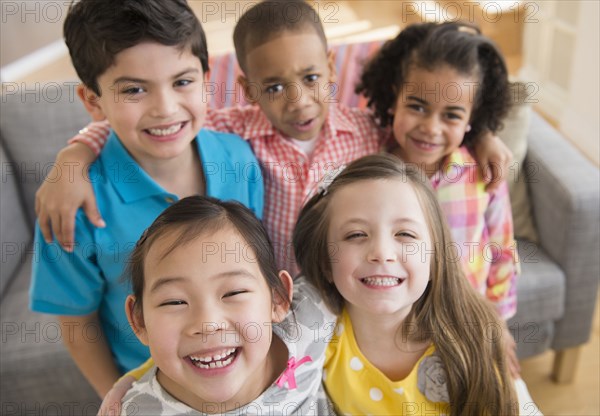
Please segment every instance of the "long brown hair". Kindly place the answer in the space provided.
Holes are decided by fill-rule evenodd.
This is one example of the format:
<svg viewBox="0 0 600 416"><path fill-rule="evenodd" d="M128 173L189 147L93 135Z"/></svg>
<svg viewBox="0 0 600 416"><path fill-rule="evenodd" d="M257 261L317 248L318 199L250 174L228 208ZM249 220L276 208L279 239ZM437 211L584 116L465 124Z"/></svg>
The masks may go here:
<svg viewBox="0 0 600 416"><path fill-rule="evenodd" d="M349 184L364 180L383 179L399 179L411 184L416 193L425 216L434 249L430 271L430 281L423 295L414 304L403 325L403 335L414 341L432 341L446 368L451 415L511 415L517 413L517 404L506 362L506 356L501 337L501 324L494 310L488 302L470 286L462 271L443 212L425 174L417 168L405 164L393 156L381 154L363 157L350 164L330 185L327 190L312 197L302 210L294 231L293 241L296 258L304 275L319 291L330 308L339 314L343 308L344 300L333 283L327 237L330 216L334 214L328 211L329 202L339 189Z"/></svg>

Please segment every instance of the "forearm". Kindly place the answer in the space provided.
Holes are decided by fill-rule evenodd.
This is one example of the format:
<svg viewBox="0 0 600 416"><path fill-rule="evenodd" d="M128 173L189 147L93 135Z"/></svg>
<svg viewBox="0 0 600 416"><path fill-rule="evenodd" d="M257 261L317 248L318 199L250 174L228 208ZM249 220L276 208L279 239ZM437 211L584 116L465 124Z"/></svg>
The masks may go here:
<svg viewBox="0 0 600 416"><path fill-rule="evenodd" d="M65 335L63 339L66 346L80 370L96 391L100 397L104 397L118 379L120 374L107 343L104 335L96 337L91 341L86 334L87 329L96 327L101 333L101 325L96 313L85 316L61 316L60 320L62 331Z"/></svg>
<svg viewBox="0 0 600 416"><path fill-rule="evenodd" d="M79 142L73 142L66 147L60 150L57 156L55 164L60 168L62 172L68 172L83 175L87 167L96 160L97 155L92 148L86 144Z"/></svg>

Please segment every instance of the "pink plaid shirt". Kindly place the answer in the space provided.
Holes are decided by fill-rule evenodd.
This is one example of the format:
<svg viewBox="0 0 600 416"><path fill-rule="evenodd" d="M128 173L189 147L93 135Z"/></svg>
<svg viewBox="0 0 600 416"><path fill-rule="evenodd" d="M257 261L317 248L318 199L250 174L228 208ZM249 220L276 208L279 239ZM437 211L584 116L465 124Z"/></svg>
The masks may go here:
<svg viewBox="0 0 600 416"><path fill-rule="evenodd" d="M443 167L431 180L441 206L444 211L466 275L472 286L494 303L500 316L506 320L516 313L516 277L519 272L519 267L513 231L512 215L507 184L503 184L493 193L486 192L484 183L478 170L477 163L466 147L461 147L448 157Z"/></svg>
<svg viewBox="0 0 600 416"><path fill-rule="evenodd" d="M312 155L308 157L299 147L273 127L258 106L249 106L225 108L217 110L209 110L204 127L219 131L235 133L248 141L262 166L265 189L265 204L263 216L263 222L273 243L278 267L285 269L294 275L299 271L293 255L292 233L301 208L310 196L324 174L342 164L347 164L360 157L377 152L380 148L383 134L374 121L369 111L361 109L332 104ZM107 122L96 122L89 125L68 142L79 141L86 142L97 154L103 146L110 127Z"/></svg>
<svg viewBox="0 0 600 416"><path fill-rule="evenodd" d="M288 138L275 129L257 106L236 107L210 111L205 126L220 131L232 132L248 140L263 168L263 175L265 186L265 205L263 217L264 224L273 242L278 266L296 274L298 270L294 259L291 241L294 227L301 208L310 196L323 175L329 171L360 157L377 152L380 148L383 135L369 112L363 109L351 108L341 105L330 105L329 112L312 155L308 156Z"/></svg>

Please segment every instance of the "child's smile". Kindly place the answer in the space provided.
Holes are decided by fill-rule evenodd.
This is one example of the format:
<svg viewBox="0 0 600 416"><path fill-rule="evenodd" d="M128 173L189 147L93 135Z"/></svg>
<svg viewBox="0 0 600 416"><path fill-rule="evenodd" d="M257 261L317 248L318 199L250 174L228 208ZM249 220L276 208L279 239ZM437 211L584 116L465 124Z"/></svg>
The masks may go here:
<svg viewBox="0 0 600 416"><path fill-rule="evenodd" d="M168 250L179 235L174 232L151 245L145 261L145 286L143 298L143 326L136 334L149 348L158 369L158 381L171 395L201 411L207 403L216 403L224 409L232 409L251 401L269 386L283 369L277 367L272 358L272 323L276 316L271 291L248 245L238 233L229 226L209 235L203 235L174 249Z"/></svg>
<svg viewBox="0 0 600 416"><path fill-rule="evenodd" d="M394 153L406 162L416 164L430 176L439 169L439 163L461 145L465 134L470 128L469 123L474 99L476 78L460 74L447 65L431 71L419 68L411 68L397 99L394 110L393 133L398 146Z"/></svg>
<svg viewBox="0 0 600 416"><path fill-rule="evenodd" d="M335 191L326 211L331 215L327 242L331 248L331 271L334 284L343 297L350 316L356 311L361 314L390 315L402 320L410 310L413 304L423 293L429 281L431 251L432 246L426 221L417 194L410 183L401 179L379 179L358 181Z"/></svg>
<svg viewBox="0 0 600 416"><path fill-rule="evenodd" d="M213 353L201 352L190 354L188 357L193 365L198 368L206 370L211 369L219 369L228 367L233 362L237 355L239 348L234 347L232 348L220 349Z"/></svg>
<svg viewBox="0 0 600 416"><path fill-rule="evenodd" d="M102 95L87 97L86 105L91 106L98 118L110 118L112 127L128 150L138 163L145 168L156 160L175 159L192 151L190 144L202 127L205 118L206 106L203 98L204 82L205 77L199 59L188 50L181 51L174 47L147 41L126 49L116 55L114 64L97 79Z"/></svg>
<svg viewBox="0 0 600 416"><path fill-rule="evenodd" d="M405 277L401 277L390 275L374 275L360 278L360 280L363 284L369 288L374 289L385 289L389 288L396 287L402 284L406 279Z"/></svg>

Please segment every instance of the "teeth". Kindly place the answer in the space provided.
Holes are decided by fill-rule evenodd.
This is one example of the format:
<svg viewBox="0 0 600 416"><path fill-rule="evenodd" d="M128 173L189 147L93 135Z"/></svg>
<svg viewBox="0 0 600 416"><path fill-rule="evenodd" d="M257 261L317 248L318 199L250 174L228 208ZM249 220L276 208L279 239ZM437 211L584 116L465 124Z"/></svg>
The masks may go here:
<svg viewBox="0 0 600 416"><path fill-rule="evenodd" d="M430 148L434 148L436 145L432 143L424 142L425 141L415 140L423 147Z"/></svg>
<svg viewBox="0 0 600 416"><path fill-rule="evenodd" d="M195 358L190 356L194 365L199 368L204 369L209 369L222 368L228 366L232 362L234 358L234 354L231 354L228 358L222 361L218 360L209 362L210 363L204 363L195 359ZM235 351L235 349L231 350Z"/></svg>
<svg viewBox="0 0 600 416"><path fill-rule="evenodd" d="M369 277L361 279L363 283L374 286L393 286L397 285L401 283L401 279L397 278L385 277L387 278L376 278Z"/></svg>
<svg viewBox="0 0 600 416"><path fill-rule="evenodd" d="M233 354L236 350L236 348L231 348L220 353L212 356L207 356L199 357L190 355L190 359L196 364L202 364L206 363L206 365L215 363ZM230 357L229 361L231 359L234 357Z"/></svg>
<svg viewBox="0 0 600 416"><path fill-rule="evenodd" d="M177 132L182 128L183 124L184 123L180 123L165 129L161 129L153 128L147 130L153 135L158 136L165 136L173 134Z"/></svg>

